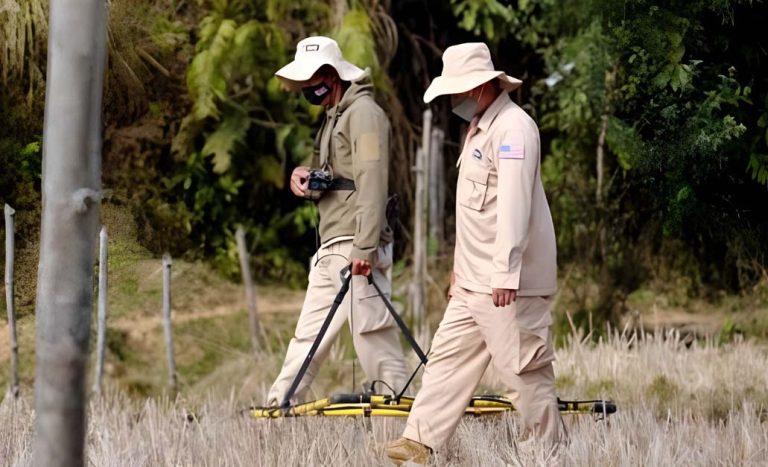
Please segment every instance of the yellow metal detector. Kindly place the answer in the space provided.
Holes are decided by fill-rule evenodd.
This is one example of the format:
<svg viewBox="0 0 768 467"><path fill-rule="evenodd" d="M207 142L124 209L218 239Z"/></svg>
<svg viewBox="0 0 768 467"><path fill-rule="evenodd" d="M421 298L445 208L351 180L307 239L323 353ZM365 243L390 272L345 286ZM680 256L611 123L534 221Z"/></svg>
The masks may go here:
<svg viewBox="0 0 768 467"><path fill-rule="evenodd" d="M286 409L278 407L251 407L250 414L256 418L271 418L313 416L358 416L369 417L374 416L407 417L414 401L413 397L362 393L360 394L338 394L328 398L291 406ZM465 411L465 415L477 416L494 415L514 411L515 407L510 400L502 396L494 395L477 395L472 397ZM558 406L561 413L565 415L590 414L599 419L603 419L616 412L617 408L613 402L601 400L575 401L562 401L558 399Z"/></svg>
<svg viewBox="0 0 768 467"><path fill-rule="evenodd" d="M427 357L418 344L410 330L370 275L367 279L374 287L411 347L420 359L420 363L400 392L390 395L374 394L374 386L377 381L372 382L369 392L356 394L338 394L330 397L296 405L290 403L314 356L349 288L352 276L349 265L341 271L342 285L316 338L280 406L262 407L251 407L249 411L254 418L270 418L313 416L359 416L368 417L375 416L408 417L415 398L403 395L421 367L427 363ZM558 406L561 414L592 414L597 419L604 419L609 415L615 413L617 409L613 402L602 400L587 400L563 401L558 398ZM465 411L465 415L479 416L499 414L515 410L512 400L498 395L477 395L472 397Z"/></svg>

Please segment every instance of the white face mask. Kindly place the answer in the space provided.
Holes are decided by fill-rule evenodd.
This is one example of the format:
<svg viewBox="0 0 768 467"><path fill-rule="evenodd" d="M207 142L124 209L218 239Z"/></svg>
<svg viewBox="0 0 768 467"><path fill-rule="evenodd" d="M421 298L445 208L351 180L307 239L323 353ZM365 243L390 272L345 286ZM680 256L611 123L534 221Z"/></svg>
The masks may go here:
<svg viewBox="0 0 768 467"><path fill-rule="evenodd" d="M455 99L452 95L452 112L461 118L468 122L470 122L477 112L477 108L479 107L479 99L481 99L485 86L482 87L480 95L478 99L473 98L469 93L463 99L459 100Z"/></svg>
<svg viewBox="0 0 768 467"><path fill-rule="evenodd" d="M455 102L452 102L452 112L464 120L468 122L473 118L476 112L479 105L479 102L470 96L468 95L459 101L452 99Z"/></svg>

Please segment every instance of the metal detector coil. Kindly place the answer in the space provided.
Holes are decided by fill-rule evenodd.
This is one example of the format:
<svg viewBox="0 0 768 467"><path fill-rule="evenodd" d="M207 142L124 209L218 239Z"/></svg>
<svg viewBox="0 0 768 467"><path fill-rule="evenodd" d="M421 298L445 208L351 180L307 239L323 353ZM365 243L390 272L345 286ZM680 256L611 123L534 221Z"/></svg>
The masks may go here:
<svg viewBox="0 0 768 467"><path fill-rule="evenodd" d="M383 416L408 417L415 398L403 395L421 366L427 364L428 358L417 342L412 333L392 304L373 279L373 274L368 276L368 281L374 287L411 347L419 358L420 362L416 369L400 392L391 395L375 394L373 382L369 392L354 394L338 394L330 397L296 405L290 404L292 399L350 286L352 277L350 264L340 271L342 285L299 371L293 381L280 406L260 407L250 407L249 414L256 418L274 418L308 416ZM566 415L591 414L597 419L603 419L617 411L616 403L606 400L581 400L565 401L558 398L557 402L560 413ZM512 401L500 395L477 395L472 397L465 411L465 415L481 416L516 411Z"/></svg>

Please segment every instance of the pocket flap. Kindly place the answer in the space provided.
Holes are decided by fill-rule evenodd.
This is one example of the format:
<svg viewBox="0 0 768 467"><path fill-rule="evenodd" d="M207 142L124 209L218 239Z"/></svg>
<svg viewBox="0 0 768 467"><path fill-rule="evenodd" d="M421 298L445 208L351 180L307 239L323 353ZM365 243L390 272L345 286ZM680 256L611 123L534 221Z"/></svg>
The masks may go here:
<svg viewBox="0 0 768 467"><path fill-rule="evenodd" d="M472 166L466 169L465 178L474 182L479 183L483 185L487 185L490 170L489 168L477 167Z"/></svg>

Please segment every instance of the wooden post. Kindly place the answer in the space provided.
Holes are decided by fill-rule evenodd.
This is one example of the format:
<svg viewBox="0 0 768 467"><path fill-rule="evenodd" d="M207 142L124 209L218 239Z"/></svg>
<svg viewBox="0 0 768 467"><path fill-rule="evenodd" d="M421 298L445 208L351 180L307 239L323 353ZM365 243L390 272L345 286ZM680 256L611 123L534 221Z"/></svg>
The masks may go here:
<svg viewBox="0 0 768 467"><path fill-rule="evenodd" d="M106 59L106 33L107 3L103 0L50 0L45 113L43 140L42 213L36 318L35 432L32 465L52 467L81 466L85 464L84 445L86 429L86 372L93 300L93 264L101 201L102 97Z"/></svg>
<svg viewBox="0 0 768 467"><path fill-rule="evenodd" d="M428 108L423 115L423 128L422 147L417 150L414 170L416 174L416 182L414 212L414 252L413 271L414 277L411 287L411 310L415 318L417 331L424 329L426 324L425 289L425 281L427 270L426 260L427 252L427 235L426 222L428 161L431 136L432 111Z"/></svg>
<svg viewBox="0 0 768 467"><path fill-rule="evenodd" d="M431 196L430 188L432 184L432 160L433 156L432 151L432 114L431 109L427 108L423 113L422 136L422 144L421 148L423 152L423 159L424 163L422 167L424 171L423 176L424 197L423 214L425 225L425 229L423 232L424 252L425 258L427 254L427 246L429 231L426 229L429 221L429 208L432 201ZM425 262L425 271L427 270L427 266Z"/></svg>
<svg viewBox="0 0 768 467"><path fill-rule="evenodd" d="M424 153L420 147L416 153L416 163L413 169L416 173L415 179L416 181L414 211L413 258L413 277L410 287L410 308L415 321L414 326L418 331L422 326L424 318L424 245L422 241L424 229L423 203L424 195L424 168Z"/></svg>
<svg viewBox="0 0 768 467"><path fill-rule="evenodd" d="M429 241L441 245L444 239L444 210L445 190L444 169L443 150L444 132L438 128L433 128L432 133L431 144L429 186Z"/></svg>
<svg viewBox="0 0 768 467"><path fill-rule="evenodd" d="M171 311L171 282L172 260L169 254L165 253L163 257L163 316L165 340L167 355L169 378L169 388L174 394L177 390L177 377L175 365L172 330Z"/></svg>
<svg viewBox="0 0 768 467"><path fill-rule="evenodd" d="M93 392L100 395L103 376L104 359L106 340L106 324L108 308L108 238L106 227L103 226L100 232L99 275L98 298L98 319L96 368L93 388Z"/></svg>
<svg viewBox="0 0 768 467"><path fill-rule="evenodd" d="M5 242L5 276L4 281L5 285L7 313L10 338L11 364L11 380L10 391L15 399L19 394L18 363L18 348L15 317L14 280L15 244L15 210L10 206L5 204L4 208L5 228L6 235Z"/></svg>
<svg viewBox="0 0 768 467"><path fill-rule="evenodd" d="M426 323L426 296L425 292L427 271L427 216L429 176L429 148L431 140L432 126L432 111L428 109L424 111L422 128L421 147L416 153L416 201L414 205L415 216L413 237L414 245L414 280L413 285L414 289L413 312L416 319L416 328L423 328Z"/></svg>
<svg viewBox="0 0 768 467"><path fill-rule="evenodd" d="M249 319L252 347L254 354L258 353L262 346L260 338L260 327L257 312L255 289L252 278L249 261L249 256L246 245L245 232L242 226L238 226L236 232L236 242L237 242L242 278L245 290L245 298Z"/></svg>
<svg viewBox="0 0 768 467"><path fill-rule="evenodd" d="M431 141L432 127L432 111L428 109L424 111L423 120L421 146L416 152L416 164L413 169L416 174L416 184L414 208L413 235L413 282L411 283L410 298L411 311L415 319L417 328L423 327L426 323L425 287L427 271L427 193L429 168L429 149Z"/></svg>

